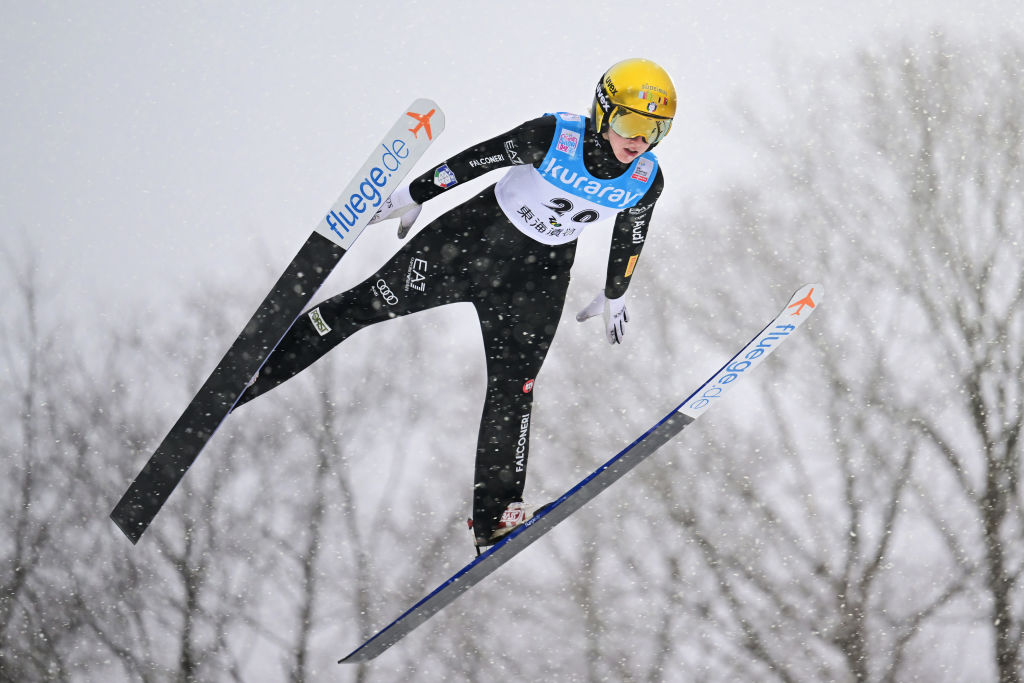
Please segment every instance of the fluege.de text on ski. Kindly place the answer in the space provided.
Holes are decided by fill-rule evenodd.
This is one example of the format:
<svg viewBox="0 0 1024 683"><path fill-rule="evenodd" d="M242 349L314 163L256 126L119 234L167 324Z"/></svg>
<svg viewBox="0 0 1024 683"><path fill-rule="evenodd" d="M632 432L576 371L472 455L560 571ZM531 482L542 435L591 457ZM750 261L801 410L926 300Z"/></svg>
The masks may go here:
<svg viewBox="0 0 1024 683"><path fill-rule="evenodd" d="M405 140L398 138L393 141L389 147L387 143L380 144L383 151L380 160L380 166L373 166L359 184L359 192L352 194L339 210L332 209L325 217L327 225L342 239L350 229L369 208L374 213L384 199L379 188L384 188L392 174L401 168L402 160L408 158L409 152Z"/></svg>
<svg viewBox="0 0 1024 683"><path fill-rule="evenodd" d="M689 412L701 411L708 407L713 400L721 396L726 386L734 381L755 363L752 362L770 351L776 342L790 334L796 327L791 324L777 324L763 332L756 341L756 345L746 351L741 360L735 358L701 391L686 407Z"/></svg>

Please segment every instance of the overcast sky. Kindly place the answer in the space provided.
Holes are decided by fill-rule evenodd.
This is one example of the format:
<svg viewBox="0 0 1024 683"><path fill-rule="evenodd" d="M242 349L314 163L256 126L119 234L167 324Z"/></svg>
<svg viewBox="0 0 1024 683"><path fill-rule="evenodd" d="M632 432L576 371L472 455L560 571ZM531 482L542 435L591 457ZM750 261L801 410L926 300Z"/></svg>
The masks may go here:
<svg viewBox="0 0 1024 683"><path fill-rule="evenodd" d="M200 282L218 283L252 275L253 308L393 120L418 96L432 97L445 109L449 126L423 163L431 163L547 110L586 110L597 78L611 62L644 55L662 63L674 77L681 99L673 133L658 151L669 180L663 202L671 203L742 168L745 152L720 126L722 109L737 92L770 94L771 63L779 56L828 60L841 58L876 35L918 33L936 26L952 34L1023 33L1021 0L815 0L748 0L740 2L603 3L592 0L490 2L295 2L57 3L4 1L0 6L0 145L5 159L0 192L5 245L18 244L26 233L43 253L44 276L64 296L54 315L88 312L117 317L146 297L149 316ZM360 278L380 264L376 255L398 247L391 228L365 238L367 257L344 262ZM425 210L421 222L444 208L440 199Z"/></svg>

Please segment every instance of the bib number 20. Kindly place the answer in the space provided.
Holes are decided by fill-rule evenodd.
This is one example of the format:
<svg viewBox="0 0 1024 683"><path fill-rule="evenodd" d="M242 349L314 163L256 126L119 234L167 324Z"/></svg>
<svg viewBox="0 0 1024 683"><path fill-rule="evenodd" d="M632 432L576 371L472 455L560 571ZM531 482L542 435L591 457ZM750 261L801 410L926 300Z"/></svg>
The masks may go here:
<svg viewBox="0 0 1024 683"><path fill-rule="evenodd" d="M563 198L553 198L544 206L553 211L561 218L573 210L573 204L570 200ZM573 222L582 223L587 223L596 221L599 217L598 212L592 209L586 209L573 214L570 218Z"/></svg>

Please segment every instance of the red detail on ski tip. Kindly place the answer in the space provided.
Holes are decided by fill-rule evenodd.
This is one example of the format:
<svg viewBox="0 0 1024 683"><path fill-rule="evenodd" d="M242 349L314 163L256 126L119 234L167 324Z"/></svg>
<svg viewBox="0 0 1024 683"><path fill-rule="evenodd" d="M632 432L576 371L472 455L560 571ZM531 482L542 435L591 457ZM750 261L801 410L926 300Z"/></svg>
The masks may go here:
<svg viewBox="0 0 1024 683"><path fill-rule="evenodd" d="M407 129L413 133L414 137L418 138L418 130L425 129L428 140L432 140L432 135L430 119L435 113L437 109L432 109L426 114L421 114L409 111L410 112L405 113L419 123L413 128Z"/></svg>
<svg viewBox="0 0 1024 683"><path fill-rule="evenodd" d="M806 296L800 300L788 306L787 309L796 308L797 310L790 315L798 316L801 315L805 307L813 309L817 306L816 305L812 298L815 289L812 287Z"/></svg>

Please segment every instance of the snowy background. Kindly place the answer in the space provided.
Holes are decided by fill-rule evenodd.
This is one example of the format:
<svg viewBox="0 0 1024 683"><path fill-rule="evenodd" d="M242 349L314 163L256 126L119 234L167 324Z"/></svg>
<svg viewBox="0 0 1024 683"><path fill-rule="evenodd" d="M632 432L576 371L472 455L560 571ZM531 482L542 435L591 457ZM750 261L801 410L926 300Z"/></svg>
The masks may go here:
<svg viewBox="0 0 1024 683"><path fill-rule="evenodd" d="M1024 674L1024 529L1020 435L1024 322L1020 287L1024 14L1019 2L864 1L616 4L572 1L555 3L183 3L0 4L0 147L3 151L0 253L3 453L0 475L0 678L7 680L579 680L1019 680ZM562 326L539 383L528 497L557 496L659 419L753 333L802 282L821 281L829 293L815 320L746 387L602 497L377 661L353 669L334 662L472 558L465 519L483 377L482 347L470 308L452 307L363 332L311 373L229 420L140 545L132 548L107 519L110 508L302 242L397 114L417 96L433 97L445 110L448 125L420 168L548 110L585 111L602 70L630 55L652 57L672 73L681 100L671 136L657 150L668 181L630 296L631 325L623 348L605 345L599 324L577 325L571 317L602 284L609 229L594 227L582 240ZM367 232L323 290L331 294L367 275L400 245L391 226ZM426 205L417 228L472 192L465 188Z"/></svg>
<svg viewBox="0 0 1024 683"><path fill-rule="evenodd" d="M594 83L608 65L628 56L645 55L662 63L674 77L681 98L671 144L659 149L676 197L704 190L748 168L749 150L719 123L725 106L742 90L773 98L773 71L780 56L837 63L871 40L924 32L934 25L974 36L1021 27L1024 10L1014 2L916 2L737 2L706 10L702 4L648 4L634 10L607 3L332 3L295 3L286 8L247 2L167 6L106 2L76 9L63 3L6 4L3 25L3 146L7 169L1 197L9 231L30 236L46 254L46 280L61 284L69 308L106 316L142 298L149 319L161 316L162 299L213 272L233 281L264 265L276 272L285 254L292 254L397 112L417 96L430 96L443 106L450 124L430 154L439 159L549 109L581 111L589 107Z"/></svg>

